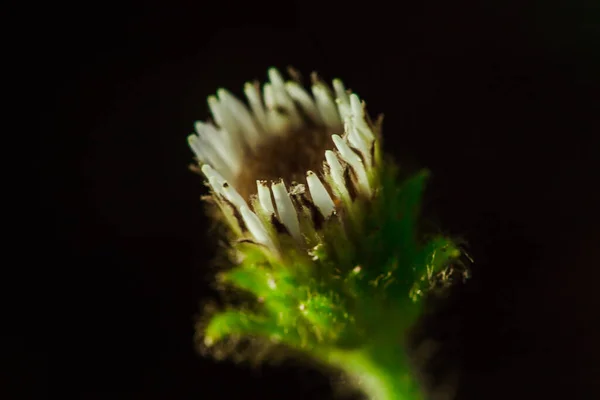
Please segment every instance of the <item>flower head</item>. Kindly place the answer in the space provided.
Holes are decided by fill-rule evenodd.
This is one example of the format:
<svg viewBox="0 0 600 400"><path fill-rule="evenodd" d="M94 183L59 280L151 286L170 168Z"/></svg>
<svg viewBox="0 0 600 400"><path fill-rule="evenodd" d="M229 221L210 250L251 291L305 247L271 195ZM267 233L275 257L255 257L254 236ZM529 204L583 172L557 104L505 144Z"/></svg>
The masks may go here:
<svg viewBox="0 0 600 400"><path fill-rule="evenodd" d="M285 81L275 68L269 70L270 82L263 85L262 94L258 83L247 83L244 88L249 107L225 89L219 89L216 96L210 96L208 102L215 123L196 122L196 134L189 136L189 143L199 161L217 202L225 214L235 216L229 222L235 232L249 240L268 246L275 251L279 250L276 235L268 231L274 228L277 233L291 235L301 246L307 233L301 228L301 220L307 213L312 221L311 231L343 210L343 204L350 204L357 196L371 198L373 181L372 172L376 165L375 154L377 147L376 130L365 115L364 105L356 94L348 92L340 80L333 80L333 91L313 74L312 96L296 81Z"/></svg>
<svg viewBox="0 0 600 400"><path fill-rule="evenodd" d="M212 192L211 201L218 206L217 218L225 222L229 232L231 267L220 274L220 282L254 295L253 304L237 305L210 316L208 323L201 325L199 333L207 347L231 338L249 336L303 351L324 362L350 368L349 374L361 373L359 365L389 363L388 355L379 351L379 347L400 348L407 331L421 312L421 295L456 263L461 252L452 240L440 235L421 238L418 229L418 211L427 171L402 179L393 163L381 155L381 118L374 124L365 111L365 103L336 79L331 87L313 75L310 93L296 80L285 81L277 69L269 69L269 83L247 83L244 88L246 103L222 88L207 100L214 121L196 123L196 133L189 136L189 143Z"/></svg>

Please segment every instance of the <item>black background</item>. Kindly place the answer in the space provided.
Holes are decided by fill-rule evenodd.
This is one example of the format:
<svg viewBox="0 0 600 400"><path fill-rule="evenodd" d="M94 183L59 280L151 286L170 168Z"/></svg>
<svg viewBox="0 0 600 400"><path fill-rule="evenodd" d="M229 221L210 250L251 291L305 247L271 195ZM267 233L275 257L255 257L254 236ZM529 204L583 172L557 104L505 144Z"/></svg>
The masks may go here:
<svg viewBox="0 0 600 400"><path fill-rule="evenodd" d="M51 231L45 242L67 272L62 313L70 323L60 325L61 349L46 364L67 367L51 384L67 383L67 391L82 399L270 399L333 398L327 377L306 366L264 367L258 370L201 358L193 348L193 321L202 301L211 297L209 263L215 248L199 198L204 191L201 179L186 169L193 156L185 143L195 120L208 118L207 96L224 86L241 96L244 81L265 78L267 67L292 65L307 75L315 69L328 80L337 76L366 100L371 114L384 113L386 148L402 165L431 168L433 175L426 198L426 218L449 233L467 238L475 263L471 282L457 289L423 334L442 341L441 363L461 376L457 399L557 398L592 399L599 395L600 352L597 283L600 279L598 241L599 170L599 15L593 2L564 5L544 2L374 2L123 2L86 2L45 6L28 26L37 36L49 101L41 110L47 133L41 138L43 171L42 198Z"/></svg>

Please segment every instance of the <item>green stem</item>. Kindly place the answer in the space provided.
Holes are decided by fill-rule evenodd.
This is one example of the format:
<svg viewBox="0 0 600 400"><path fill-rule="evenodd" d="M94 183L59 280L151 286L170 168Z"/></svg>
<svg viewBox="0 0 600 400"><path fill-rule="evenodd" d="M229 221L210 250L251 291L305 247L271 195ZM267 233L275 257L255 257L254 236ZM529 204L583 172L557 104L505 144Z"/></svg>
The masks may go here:
<svg viewBox="0 0 600 400"><path fill-rule="evenodd" d="M383 346L381 344L374 347L350 351L340 351L329 354L328 359L329 363L334 365L346 372L356 386L366 394L370 400L423 400L424 396L415 376L411 370L404 349L396 347Z"/></svg>

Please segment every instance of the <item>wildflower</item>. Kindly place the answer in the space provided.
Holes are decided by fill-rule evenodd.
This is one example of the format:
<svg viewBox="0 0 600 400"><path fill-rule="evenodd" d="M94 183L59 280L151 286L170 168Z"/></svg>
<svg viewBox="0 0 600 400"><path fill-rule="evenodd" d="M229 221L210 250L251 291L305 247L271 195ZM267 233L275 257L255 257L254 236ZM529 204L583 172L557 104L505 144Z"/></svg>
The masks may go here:
<svg viewBox="0 0 600 400"><path fill-rule="evenodd" d="M313 74L310 93L296 80L285 81L275 68L268 70L269 82L260 87L258 83L247 83L244 88L247 104L223 88L207 100L214 121L195 123L196 132L188 140L211 190L210 201L217 206L216 217L228 227L231 267L219 274L220 282L254 295L252 304L236 305L212 315L198 332L207 348L239 337L251 337L267 344L280 343L344 370L370 395L384 400L420 396L420 391L409 370L404 352L404 340L409 328L422 312L421 298L430 285L457 262L460 252L452 240L442 236L433 236L423 240L417 235L418 209L427 171L401 180L397 168L381 154L381 117L374 123L366 112L365 103L336 79L330 87Z"/></svg>
<svg viewBox="0 0 600 400"><path fill-rule="evenodd" d="M213 191L214 198L226 215L235 215L237 219L229 221L234 231L240 235L277 251L277 238L266 225L275 225L302 244L307 233L301 229L300 220L307 211L312 219L312 229L341 211L340 205L351 203L351 193L366 198L371 197L372 171L375 166L374 154L376 143L374 128L365 118L364 107L357 95L348 93L340 80L333 81L336 99L330 89L313 74L312 98L297 81L285 81L275 68L269 71L270 82L264 85L262 97L258 84L246 83L245 92L250 108L225 89L220 89L217 96L209 96L208 103L216 124L196 122L196 134L189 136L189 142Z"/></svg>

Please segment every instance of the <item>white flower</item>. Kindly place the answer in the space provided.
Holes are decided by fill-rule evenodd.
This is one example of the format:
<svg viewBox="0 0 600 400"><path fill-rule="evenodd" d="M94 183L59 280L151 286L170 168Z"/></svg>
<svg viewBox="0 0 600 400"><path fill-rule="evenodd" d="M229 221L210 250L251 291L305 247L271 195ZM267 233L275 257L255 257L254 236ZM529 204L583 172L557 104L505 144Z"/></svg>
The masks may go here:
<svg viewBox="0 0 600 400"><path fill-rule="evenodd" d="M269 81L262 86L262 94L258 83L247 83L244 88L247 104L237 98L225 89L219 89L216 96L208 97L208 103L214 122L199 122L195 123L196 133L188 137L189 143L197 158L212 190L217 203L229 218L230 225L241 236L276 250L278 245L277 235L283 231L302 244L307 233L302 222L302 211L310 208L323 221L338 213L344 205L352 204L356 197L369 198L373 195L372 171L375 166L376 134L364 111L364 105L356 94L348 92L340 80L333 80L333 90L313 75L311 94L297 81L285 81L277 69L268 70Z"/></svg>

